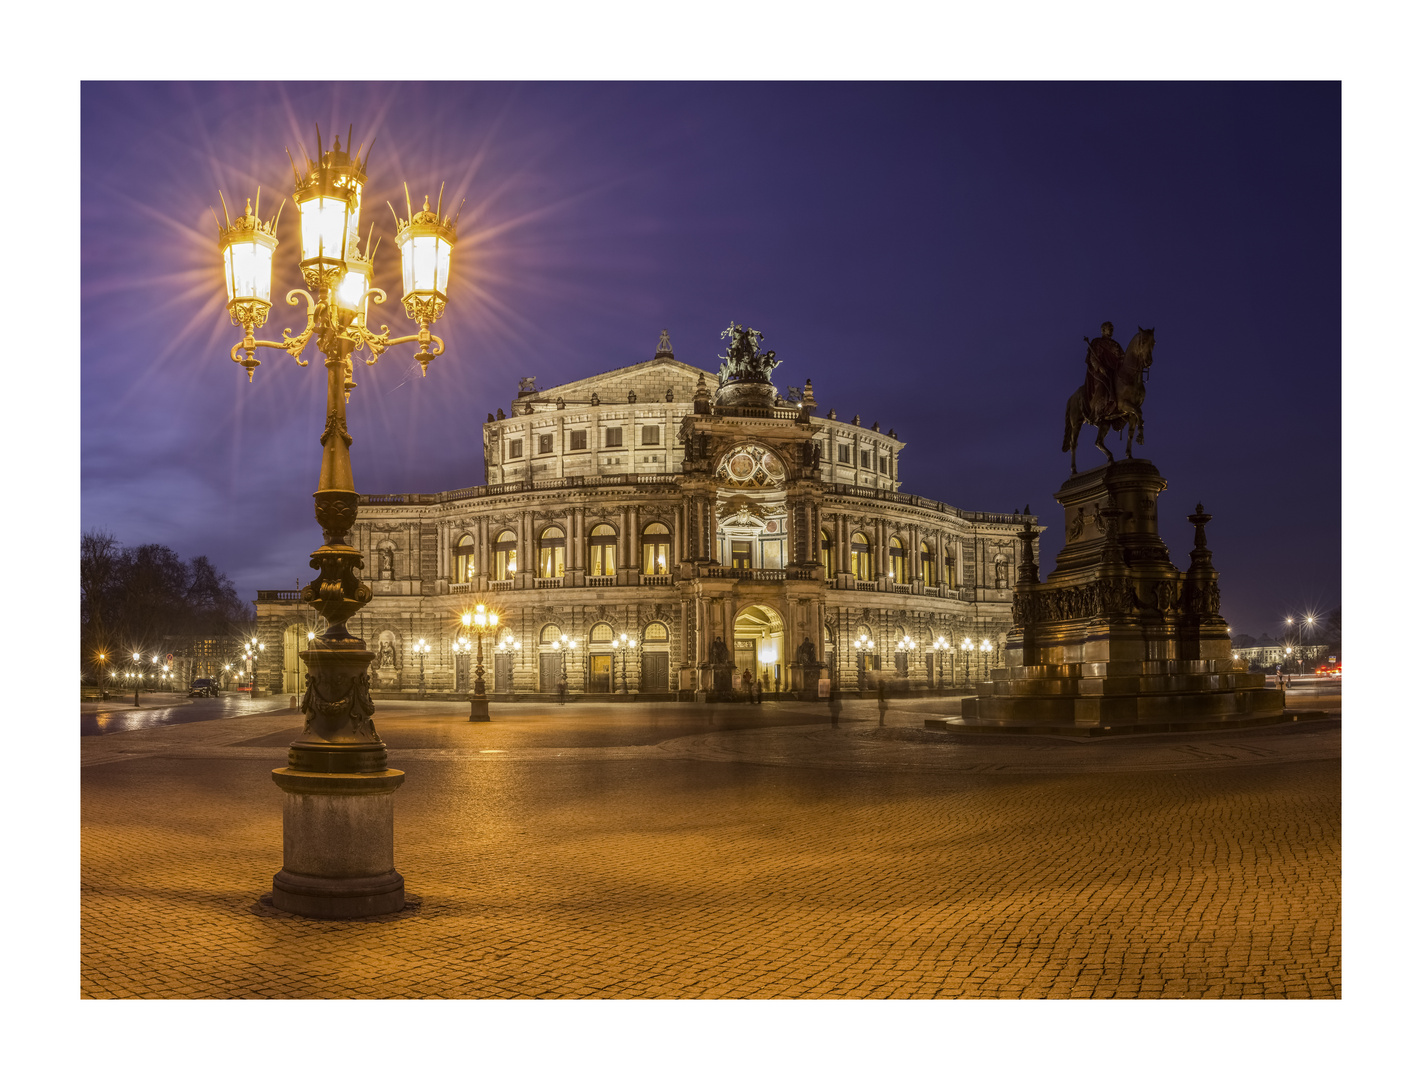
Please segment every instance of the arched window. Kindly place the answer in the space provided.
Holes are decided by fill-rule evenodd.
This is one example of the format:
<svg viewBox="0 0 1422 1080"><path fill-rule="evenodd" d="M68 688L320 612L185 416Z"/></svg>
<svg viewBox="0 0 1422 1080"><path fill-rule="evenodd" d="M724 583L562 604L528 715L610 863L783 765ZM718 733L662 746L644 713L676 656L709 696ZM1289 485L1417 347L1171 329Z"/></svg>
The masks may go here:
<svg viewBox="0 0 1422 1080"><path fill-rule="evenodd" d="M588 641L592 644L610 644L614 638L612 625L605 622L601 622L593 626L590 631Z"/></svg>
<svg viewBox="0 0 1422 1080"><path fill-rule="evenodd" d="M454 568L452 581L456 583L469 582L474 579L476 572L476 545L473 537L466 534L459 541L455 548L454 555Z"/></svg>
<svg viewBox="0 0 1422 1080"><path fill-rule="evenodd" d="M954 554L951 548L945 547L944 562L945 560L945 585L949 588L957 588L957 578Z"/></svg>
<svg viewBox="0 0 1422 1080"><path fill-rule="evenodd" d="M926 588L936 588L938 583L937 566L933 548L926 541L921 544L920 558L924 583Z"/></svg>
<svg viewBox="0 0 1422 1080"><path fill-rule="evenodd" d="M648 525L642 532L642 574L659 575L670 573L670 531L666 525L655 522Z"/></svg>
<svg viewBox="0 0 1422 1080"><path fill-rule="evenodd" d="M890 576L895 584L909 584L907 565L906 552L901 541L898 537L892 537L889 544Z"/></svg>
<svg viewBox="0 0 1422 1080"><path fill-rule="evenodd" d="M495 541L492 545L491 576L493 580L510 580L517 570L516 560L517 556L516 552L517 544L515 533L509 530L504 530L498 534Z"/></svg>
<svg viewBox="0 0 1422 1080"><path fill-rule="evenodd" d="M556 526L550 526L541 532L537 547L537 576L541 578L563 577L565 568L564 554L565 550L565 540L563 530Z"/></svg>
<svg viewBox="0 0 1422 1080"><path fill-rule="evenodd" d="M588 547L588 567L587 572L589 576L611 576L616 574L616 531L608 524L599 524L593 528L589 536Z"/></svg>
<svg viewBox="0 0 1422 1080"><path fill-rule="evenodd" d="M820 540L820 560L824 568L827 580L835 574L835 545L829 532L822 530Z"/></svg>
<svg viewBox="0 0 1422 1080"><path fill-rule="evenodd" d="M548 624L541 631L539 637L539 643L545 645L550 645L557 641L559 641L562 633L559 626L552 624Z"/></svg>
<svg viewBox="0 0 1422 1080"><path fill-rule="evenodd" d="M871 550L867 536L859 531L852 534L850 546L851 575L857 580L867 581L871 579Z"/></svg>
<svg viewBox="0 0 1422 1080"><path fill-rule="evenodd" d="M653 622L646 625L643 630L642 640L647 643L658 643L665 642L669 639L668 630L665 624L658 622Z"/></svg>

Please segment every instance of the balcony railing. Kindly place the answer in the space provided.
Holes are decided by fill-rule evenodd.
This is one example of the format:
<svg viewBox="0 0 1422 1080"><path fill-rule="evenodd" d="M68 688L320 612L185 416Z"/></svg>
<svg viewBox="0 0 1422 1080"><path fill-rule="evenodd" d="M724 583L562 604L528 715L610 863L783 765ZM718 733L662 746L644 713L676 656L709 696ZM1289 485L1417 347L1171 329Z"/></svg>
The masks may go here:
<svg viewBox="0 0 1422 1080"><path fill-rule="evenodd" d="M464 582L452 582L449 591L452 593L461 593L470 592L474 586L471 582L466 581Z"/></svg>
<svg viewBox="0 0 1422 1080"><path fill-rule="evenodd" d="M605 575L603 576L589 576L584 579L588 587L608 587L615 586L616 582L616 575Z"/></svg>
<svg viewBox="0 0 1422 1080"><path fill-rule="evenodd" d="M582 487L657 486L663 487L675 485L681 477L680 473L621 473L586 475L511 481L504 483L474 486L438 493L417 493L361 495L358 501L363 505L433 505L473 498Z"/></svg>
<svg viewBox="0 0 1422 1080"><path fill-rule="evenodd" d="M674 577L670 574L643 574L640 579L641 585L654 586L667 586L672 584Z"/></svg>
<svg viewBox="0 0 1422 1080"><path fill-rule="evenodd" d="M562 587L564 579L560 576L546 578L540 577L534 578L535 589L549 589Z"/></svg>
<svg viewBox="0 0 1422 1080"><path fill-rule="evenodd" d="M503 580L491 580L489 583L489 590L497 592L511 590L513 586L513 579L505 579Z"/></svg>
<svg viewBox="0 0 1422 1080"><path fill-rule="evenodd" d="M856 580L854 583L856 591L877 591L877 582L871 581L864 581Z"/></svg>

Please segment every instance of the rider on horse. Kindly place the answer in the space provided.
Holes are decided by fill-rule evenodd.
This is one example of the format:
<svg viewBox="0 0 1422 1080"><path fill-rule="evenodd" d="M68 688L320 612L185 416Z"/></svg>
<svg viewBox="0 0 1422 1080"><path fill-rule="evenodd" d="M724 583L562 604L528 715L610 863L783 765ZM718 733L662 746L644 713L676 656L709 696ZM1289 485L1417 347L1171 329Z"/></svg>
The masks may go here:
<svg viewBox="0 0 1422 1080"><path fill-rule="evenodd" d="M1117 411L1116 392L1116 377L1125 359L1125 353L1120 344L1113 339L1113 326L1109 321L1101 325L1101 336L1093 340L1082 338L1088 342L1086 392L1086 410L1093 424L1100 418L1111 416Z"/></svg>

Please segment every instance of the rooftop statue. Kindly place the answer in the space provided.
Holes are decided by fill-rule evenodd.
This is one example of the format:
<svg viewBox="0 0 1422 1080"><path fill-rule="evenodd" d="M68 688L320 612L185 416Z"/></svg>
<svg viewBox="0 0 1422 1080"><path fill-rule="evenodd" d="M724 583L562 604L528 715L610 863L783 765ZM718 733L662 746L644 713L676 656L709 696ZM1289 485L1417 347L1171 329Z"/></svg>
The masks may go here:
<svg viewBox="0 0 1422 1080"><path fill-rule="evenodd" d="M771 350L762 353L759 346L764 336L761 332L732 323L720 336L732 340L727 352L718 356L723 362L719 371L722 384L737 381L769 382L770 373L780 362L775 359L775 352Z"/></svg>
<svg viewBox="0 0 1422 1080"><path fill-rule="evenodd" d="M1140 328L1124 350L1113 338L1113 325L1108 322L1101 325L1101 336L1095 339L1084 338L1087 344L1087 375L1085 383L1070 397L1066 412L1063 452L1071 451L1071 473L1077 474L1075 455L1080 430L1084 423L1097 427L1098 433L1094 445L1106 455L1108 462L1116 460L1103 441L1107 430L1120 431L1126 429L1126 456L1131 458L1131 443L1144 444L1144 424L1142 411L1147 373L1153 361L1154 330Z"/></svg>

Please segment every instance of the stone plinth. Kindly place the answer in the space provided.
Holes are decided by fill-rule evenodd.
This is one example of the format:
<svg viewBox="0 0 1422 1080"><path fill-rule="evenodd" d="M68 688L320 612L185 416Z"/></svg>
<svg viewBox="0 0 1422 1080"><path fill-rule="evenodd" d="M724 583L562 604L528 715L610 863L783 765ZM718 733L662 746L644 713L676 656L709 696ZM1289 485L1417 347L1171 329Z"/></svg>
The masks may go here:
<svg viewBox="0 0 1422 1080"><path fill-rule="evenodd" d="M1158 533L1157 501L1167 483L1148 460L1128 459L1073 476L1055 496L1064 509L1065 543L1047 580L1039 583L1031 552L1032 529L1021 534L1025 552L1020 580L1014 594L1014 624L1003 654L1004 664L963 703L963 726L1069 731L1085 733L1227 725L1282 716L1283 693L1265 687L1265 677L1231 660L1228 630L1219 613L1218 577L1205 544L1204 526L1210 519L1199 506L1190 519L1197 529L1189 570L1176 570Z"/></svg>
<svg viewBox="0 0 1422 1080"><path fill-rule="evenodd" d="M339 919L386 914L403 909L405 901L403 876L394 869L394 794L406 775L400 769L360 774L311 773L287 768L273 770L273 779L284 792L283 827L283 867L273 878L273 905L284 911L316 918Z"/></svg>

